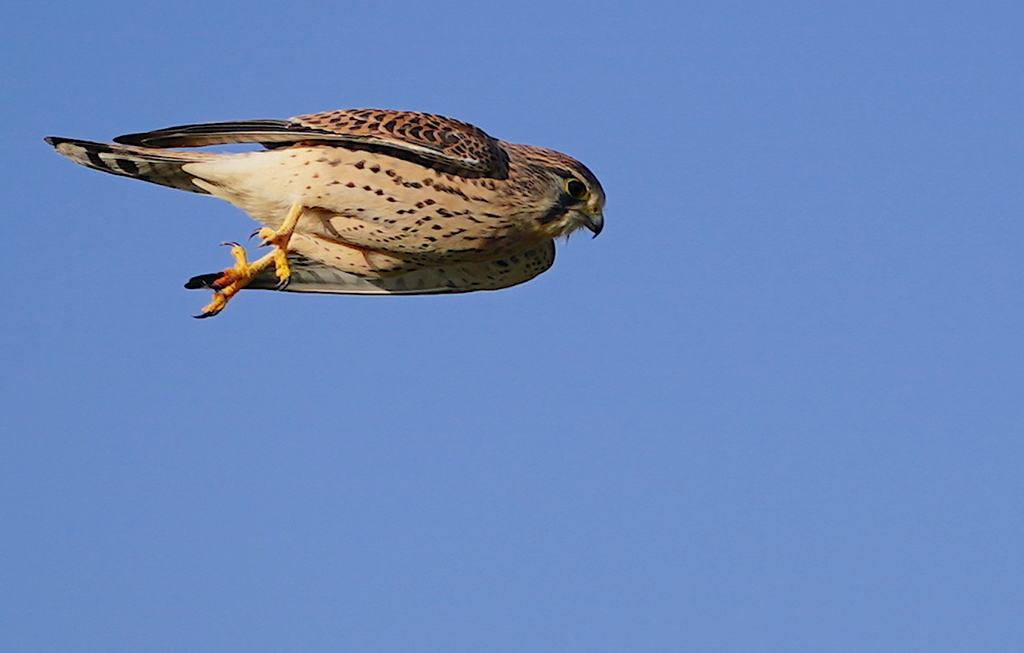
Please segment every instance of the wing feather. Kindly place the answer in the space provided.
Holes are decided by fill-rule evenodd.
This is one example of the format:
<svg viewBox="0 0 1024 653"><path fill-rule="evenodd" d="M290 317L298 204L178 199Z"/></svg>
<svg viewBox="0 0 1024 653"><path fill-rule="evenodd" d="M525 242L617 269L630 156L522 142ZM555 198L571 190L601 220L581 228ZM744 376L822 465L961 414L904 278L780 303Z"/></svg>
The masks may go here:
<svg viewBox="0 0 1024 653"><path fill-rule="evenodd" d="M360 276L294 253L288 255L292 276L283 290L297 292L341 294L403 295L446 294L506 288L528 281L550 268L554 261L555 246L552 241L522 253L501 260L423 268L396 275L378 278ZM272 269L268 268L255 277L246 289L278 289L279 282ZM189 289L214 288L214 282L223 273L213 273L194 277L184 286Z"/></svg>
<svg viewBox="0 0 1024 653"><path fill-rule="evenodd" d="M261 120L185 125L141 133L123 135L113 139L120 144L155 148L192 147L241 143L256 143L271 147L293 144L326 144L388 153L402 158L415 160L443 171L470 176L508 177L508 155L499 142L477 127L461 121L426 113L368 109L351 109L298 116L288 120Z"/></svg>

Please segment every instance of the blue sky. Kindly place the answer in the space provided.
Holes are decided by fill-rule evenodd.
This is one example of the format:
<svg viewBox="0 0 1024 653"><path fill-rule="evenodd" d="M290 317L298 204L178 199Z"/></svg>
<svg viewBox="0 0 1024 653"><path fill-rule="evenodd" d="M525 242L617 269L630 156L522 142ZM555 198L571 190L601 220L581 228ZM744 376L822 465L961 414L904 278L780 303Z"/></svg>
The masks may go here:
<svg viewBox="0 0 1024 653"><path fill-rule="evenodd" d="M263 2L179 3L45 2L8 7L0 23L0 82L4 99L5 278L0 304L0 640L9 651L246 651L1024 651L1024 489L1022 100L1024 88L1024 12L1017 3L394 3ZM228 204L72 166L41 142L46 134L93 139L193 122L264 118L363 106L429 111L468 120L500 138L560 149L586 162L607 190L606 229L599 239L572 238L551 271L517 289L453 297L367 298L249 292L212 320L192 320L208 296L181 288L187 278L228 264L222 241L243 239L256 225Z"/></svg>

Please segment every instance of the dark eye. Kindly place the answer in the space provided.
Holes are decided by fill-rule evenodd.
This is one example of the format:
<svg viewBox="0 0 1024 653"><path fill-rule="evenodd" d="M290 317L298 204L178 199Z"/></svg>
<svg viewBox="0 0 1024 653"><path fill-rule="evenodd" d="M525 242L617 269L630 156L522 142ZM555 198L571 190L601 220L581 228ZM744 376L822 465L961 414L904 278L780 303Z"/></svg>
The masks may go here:
<svg viewBox="0 0 1024 653"><path fill-rule="evenodd" d="M565 185L565 189L568 195L573 199L582 201L587 199L589 195L589 191L584 183L577 179L571 178L566 181Z"/></svg>

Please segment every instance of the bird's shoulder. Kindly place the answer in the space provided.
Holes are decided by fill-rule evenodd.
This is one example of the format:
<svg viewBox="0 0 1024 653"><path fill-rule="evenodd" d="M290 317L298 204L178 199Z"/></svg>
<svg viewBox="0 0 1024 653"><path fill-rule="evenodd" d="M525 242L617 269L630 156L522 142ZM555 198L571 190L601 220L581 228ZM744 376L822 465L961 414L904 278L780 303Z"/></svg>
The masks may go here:
<svg viewBox="0 0 1024 653"><path fill-rule="evenodd" d="M472 124L439 115L418 112L375 109L344 109L333 111L301 115L291 118L289 122L297 128L313 134L333 135L355 146L390 149L395 152L423 158L452 172L503 178L508 174L508 154L500 142Z"/></svg>

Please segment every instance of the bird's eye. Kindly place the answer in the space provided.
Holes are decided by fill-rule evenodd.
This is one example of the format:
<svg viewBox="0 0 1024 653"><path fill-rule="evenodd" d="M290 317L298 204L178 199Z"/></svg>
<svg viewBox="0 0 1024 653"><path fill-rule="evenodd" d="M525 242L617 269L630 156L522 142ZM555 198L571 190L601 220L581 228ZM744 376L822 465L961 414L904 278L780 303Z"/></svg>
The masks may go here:
<svg viewBox="0 0 1024 653"><path fill-rule="evenodd" d="M585 184L579 180L574 178L569 178L565 184L565 189L568 195L572 198L579 201L586 200L589 196L589 192Z"/></svg>

